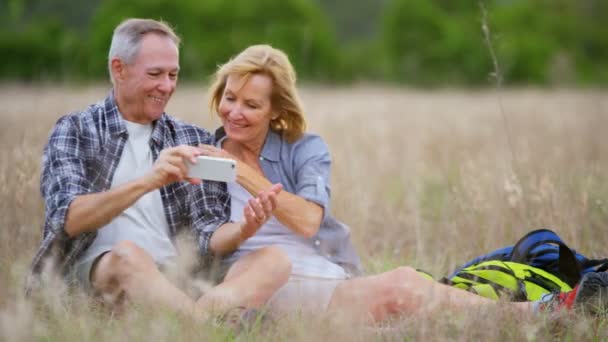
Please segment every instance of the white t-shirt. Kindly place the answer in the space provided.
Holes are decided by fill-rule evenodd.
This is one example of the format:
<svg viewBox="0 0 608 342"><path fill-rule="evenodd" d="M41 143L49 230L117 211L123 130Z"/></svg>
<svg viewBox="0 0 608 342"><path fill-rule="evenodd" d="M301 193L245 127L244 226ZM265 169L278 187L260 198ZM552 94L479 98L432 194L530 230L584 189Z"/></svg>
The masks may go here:
<svg viewBox="0 0 608 342"><path fill-rule="evenodd" d="M333 263L318 253L314 247L311 239L298 235L286 227L273 216L272 216L255 235L248 239L240 245L238 249L228 260L229 263L235 262L239 258L259 248L273 245L281 247L290 257L292 264L292 275L304 276L321 278L342 279L348 278L345 270L340 266ZM248 200L253 197L241 186L237 183L228 183L228 190L231 196L231 220L237 222L243 220L243 212Z"/></svg>
<svg viewBox="0 0 608 342"><path fill-rule="evenodd" d="M82 255L78 263L83 263L93 260L103 253L111 250L116 243L123 240L130 240L149 253L158 264L163 264L176 255L176 251L169 237L169 226L165 214L159 189L146 194L140 198L132 205L106 225L97 231L97 235L91 246ZM126 126L129 136L126 143L112 181L112 188L138 178L151 170L154 161L149 143L153 127L152 124L144 125L123 120Z"/></svg>

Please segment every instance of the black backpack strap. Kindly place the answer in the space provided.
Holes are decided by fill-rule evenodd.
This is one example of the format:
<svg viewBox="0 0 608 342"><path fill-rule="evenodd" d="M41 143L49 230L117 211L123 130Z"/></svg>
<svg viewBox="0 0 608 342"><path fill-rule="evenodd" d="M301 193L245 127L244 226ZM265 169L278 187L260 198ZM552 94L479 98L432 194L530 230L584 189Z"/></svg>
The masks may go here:
<svg viewBox="0 0 608 342"><path fill-rule="evenodd" d="M583 270L584 273L591 272L601 272L608 271L608 258L604 259L587 259L583 260L581 266Z"/></svg>
<svg viewBox="0 0 608 342"><path fill-rule="evenodd" d="M539 229L531 232L524 236L514 245L511 257L511 261L525 264L529 264L530 259L535 256L530 252L538 246L544 244L553 244L559 246L559 257L558 261L559 275L565 282L572 287L579 282L582 275L582 270L575 255L572 251L561 239L556 233L548 229Z"/></svg>
<svg viewBox="0 0 608 342"><path fill-rule="evenodd" d="M560 244L559 249L559 257L558 264L560 275L564 277L564 281L569 285L573 287L579 282L582 277L582 269L574 253L569 247L564 244Z"/></svg>

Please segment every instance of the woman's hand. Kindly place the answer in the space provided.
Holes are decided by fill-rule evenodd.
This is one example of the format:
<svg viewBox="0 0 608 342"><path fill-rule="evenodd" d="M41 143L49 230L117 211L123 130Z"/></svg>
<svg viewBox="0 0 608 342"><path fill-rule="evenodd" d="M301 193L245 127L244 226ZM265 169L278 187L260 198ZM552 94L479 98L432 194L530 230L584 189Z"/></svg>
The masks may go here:
<svg viewBox="0 0 608 342"><path fill-rule="evenodd" d="M249 199L247 207L244 210L244 222L240 225L241 238L243 242L255 234L271 216L273 212L278 206L277 197L283 188L281 184L274 184L270 189L260 192L255 198Z"/></svg>

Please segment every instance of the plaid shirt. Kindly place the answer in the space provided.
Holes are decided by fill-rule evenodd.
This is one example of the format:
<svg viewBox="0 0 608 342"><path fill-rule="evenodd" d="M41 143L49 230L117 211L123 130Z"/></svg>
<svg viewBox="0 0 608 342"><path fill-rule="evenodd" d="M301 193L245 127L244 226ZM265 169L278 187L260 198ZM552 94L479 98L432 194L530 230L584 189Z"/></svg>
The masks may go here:
<svg viewBox="0 0 608 342"><path fill-rule="evenodd" d="M54 264L62 275L66 276L75 262L96 238L96 232L89 232L70 238L64 229L67 210L74 199L80 195L110 190L113 177L129 134L122 120L112 92L103 101L93 105L84 111L71 114L59 119L44 150L41 183L41 190L45 203L45 222L43 230L43 239L33 261L26 285L28 293L39 283L39 276L48 257L53 256ZM192 227L188 231L196 236L201 256L205 258L210 257L209 242L212 232L230 219L229 198L225 183L205 181L201 187L184 182L170 184L160 189L164 210L169 226L169 231L172 238L186 227ZM155 161L161 150L183 144L195 146L201 143L212 143L213 137L206 131L163 114L155 123L150 142L150 147Z"/></svg>

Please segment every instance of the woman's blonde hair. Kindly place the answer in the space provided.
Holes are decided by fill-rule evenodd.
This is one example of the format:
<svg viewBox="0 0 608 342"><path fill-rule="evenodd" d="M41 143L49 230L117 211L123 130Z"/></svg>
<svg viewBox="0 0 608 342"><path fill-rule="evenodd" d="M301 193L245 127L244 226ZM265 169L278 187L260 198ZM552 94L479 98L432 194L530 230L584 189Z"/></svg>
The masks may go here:
<svg viewBox="0 0 608 342"><path fill-rule="evenodd" d="M219 115L219 105L224 92L228 76L235 75L247 78L255 74L261 74L269 76L273 82L273 86L271 98L271 104L273 115L269 125L271 129L281 134L289 142L294 142L302 136L306 129L306 123L300 100L298 96L295 84L296 80L296 75L293 67L285 53L268 45L254 45L247 48L225 64L219 67L215 74L215 78L210 88L210 108Z"/></svg>

